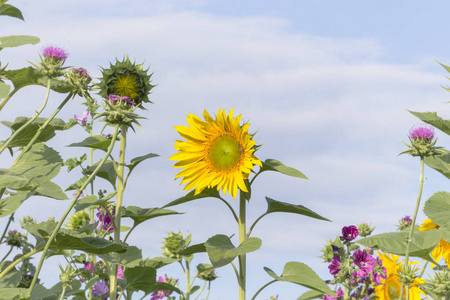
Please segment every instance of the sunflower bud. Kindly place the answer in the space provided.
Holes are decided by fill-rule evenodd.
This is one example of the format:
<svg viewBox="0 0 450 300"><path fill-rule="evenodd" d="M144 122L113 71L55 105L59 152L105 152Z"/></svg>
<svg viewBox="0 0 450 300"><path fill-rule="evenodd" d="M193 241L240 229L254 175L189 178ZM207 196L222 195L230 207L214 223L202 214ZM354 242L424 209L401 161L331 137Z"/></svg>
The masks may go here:
<svg viewBox="0 0 450 300"><path fill-rule="evenodd" d="M166 237L164 243L163 241L164 247L162 247L163 251L163 255L170 258L175 258L179 259L180 255L178 254L187 247L190 243L191 239L191 235L188 235L186 239L184 239L182 234L180 233L182 232L176 233L168 233L168 237Z"/></svg>
<svg viewBox="0 0 450 300"><path fill-rule="evenodd" d="M198 270L197 277L199 278L206 281L212 281L216 279L218 277L215 270L212 265L204 264L200 264L198 265L197 266L197 272Z"/></svg>
<svg viewBox="0 0 450 300"><path fill-rule="evenodd" d="M414 281L417 278L416 273L418 270L419 269L415 266L409 265L409 264L405 266L404 266L402 270L399 273L399 281L405 284L406 285L411 285Z"/></svg>
<svg viewBox="0 0 450 300"><path fill-rule="evenodd" d="M340 240L338 236L334 241L327 241L327 245L322 249L323 254L321 257L325 262L330 263L335 255L339 254L339 253L343 248L343 244Z"/></svg>
<svg viewBox="0 0 450 300"><path fill-rule="evenodd" d="M358 225L359 234L361 237L365 237L371 235L372 232L374 231L375 227L371 227L370 224L368 224L364 222L362 222L362 223Z"/></svg>
<svg viewBox="0 0 450 300"><path fill-rule="evenodd" d="M430 291L441 298L448 297L450 294L450 273L447 269L442 271L436 271L434 274L434 278L425 281L425 283L423 287L425 291Z"/></svg>
<svg viewBox="0 0 450 300"><path fill-rule="evenodd" d="M65 270L63 269L61 265L59 265L59 267L61 271L60 277L60 281L64 286L68 287L75 278L77 274L77 269L72 268L72 264L68 264Z"/></svg>
<svg viewBox="0 0 450 300"><path fill-rule="evenodd" d="M90 218L89 214L86 210L83 210L76 212L70 217L70 221L66 224L69 229L72 230L76 230L80 229L89 224L90 220Z"/></svg>

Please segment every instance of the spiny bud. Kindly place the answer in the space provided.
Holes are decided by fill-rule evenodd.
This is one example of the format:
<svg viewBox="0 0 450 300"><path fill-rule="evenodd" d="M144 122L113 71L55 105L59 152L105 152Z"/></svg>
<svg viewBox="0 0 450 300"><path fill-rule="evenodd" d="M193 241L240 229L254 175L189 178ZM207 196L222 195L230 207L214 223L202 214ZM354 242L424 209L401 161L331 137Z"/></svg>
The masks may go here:
<svg viewBox="0 0 450 300"><path fill-rule="evenodd" d="M18 248L22 246L24 241L26 240L26 236L22 235L21 233L16 230L10 230L6 238L6 243L11 246L14 247L18 247Z"/></svg>
<svg viewBox="0 0 450 300"><path fill-rule="evenodd" d="M358 225L359 234L361 237L365 237L371 235L372 232L374 231L375 227L371 227L370 224L368 224L364 222L362 222L362 223Z"/></svg>
<svg viewBox="0 0 450 300"><path fill-rule="evenodd" d="M186 248L189 244L191 240L191 235L187 236L185 240L182 235L180 231L179 233L169 233L164 242L163 241L164 247L162 247L164 256L172 258L179 258L179 253Z"/></svg>
<svg viewBox="0 0 450 300"><path fill-rule="evenodd" d="M197 277L203 280L208 281L212 281L216 279L218 277L215 270L212 265L206 264L200 264L196 266L198 271Z"/></svg>
<svg viewBox="0 0 450 300"><path fill-rule="evenodd" d="M88 211L84 210L79 211L72 213L74 214L70 217L70 221L66 224L68 228L72 230L76 230L80 229L89 224L90 220L90 217Z"/></svg>

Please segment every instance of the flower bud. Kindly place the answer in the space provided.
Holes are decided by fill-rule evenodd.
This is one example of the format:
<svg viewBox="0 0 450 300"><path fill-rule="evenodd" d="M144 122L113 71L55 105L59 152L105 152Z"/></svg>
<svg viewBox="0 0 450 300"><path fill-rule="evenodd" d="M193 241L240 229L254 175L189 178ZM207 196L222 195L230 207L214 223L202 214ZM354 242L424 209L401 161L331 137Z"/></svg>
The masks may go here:
<svg viewBox="0 0 450 300"><path fill-rule="evenodd" d="M163 241L164 247L162 247L163 251L163 255L170 258L177 258L177 260L180 256L179 253L186 248L189 244L191 239L191 235L189 235L185 240L182 235L180 231L179 233L169 233L168 237L166 237L164 243Z"/></svg>
<svg viewBox="0 0 450 300"><path fill-rule="evenodd" d="M40 58L39 65L34 65L37 69L41 71L45 75L51 77L58 77L62 75L62 67L64 63L68 56L68 53L64 49L57 47L50 46L43 49Z"/></svg>
<svg viewBox="0 0 450 300"><path fill-rule="evenodd" d="M409 138L411 145L404 143L409 149L400 153L399 155L404 154L409 154L413 156L427 157L447 153L440 147L434 147L438 139L434 139L435 135L433 126L422 125L420 126L416 126L410 129Z"/></svg>
<svg viewBox="0 0 450 300"><path fill-rule="evenodd" d="M368 224L364 222L362 222L362 223L358 225L359 234L361 237L365 237L371 235L372 232L374 231L375 227L371 227L370 224Z"/></svg>
<svg viewBox="0 0 450 300"><path fill-rule="evenodd" d="M410 216L406 216L399 220L398 230L402 231L403 230L410 227L412 223L412 218L411 220Z"/></svg>
<svg viewBox="0 0 450 300"><path fill-rule="evenodd" d="M80 96L83 96L87 94L89 89L90 89L89 84L92 80L87 70L83 68L72 68L70 71L65 74L68 82L75 88L75 92Z"/></svg>
<svg viewBox="0 0 450 300"><path fill-rule="evenodd" d="M6 238L6 244L7 244L13 247L17 247L20 248L23 244L26 239L26 237L16 230L10 230Z"/></svg>
<svg viewBox="0 0 450 300"><path fill-rule="evenodd" d="M80 211L72 213L74 214L70 217L70 221L65 225L71 230L76 230L80 229L89 224L90 220L90 217L88 211L84 210Z"/></svg>
<svg viewBox="0 0 450 300"><path fill-rule="evenodd" d="M212 265L200 264L196 266L198 271L197 277L203 280L208 281L212 281L216 279L218 277L215 270Z"/></svg>

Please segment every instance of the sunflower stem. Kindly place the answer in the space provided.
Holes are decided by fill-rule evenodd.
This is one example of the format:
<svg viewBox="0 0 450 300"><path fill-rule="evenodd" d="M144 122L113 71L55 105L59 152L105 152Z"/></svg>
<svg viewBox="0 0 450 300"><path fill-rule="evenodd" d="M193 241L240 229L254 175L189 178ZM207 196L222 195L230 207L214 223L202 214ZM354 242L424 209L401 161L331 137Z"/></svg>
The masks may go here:
<svg viewBox="0 0 450 300"><path fill-rule="evenodd" d="M409 258L410 246L412 239L415 227L415 224L420 204L423 188L424 180L425 182L424 175L424 157L420 155L420 169L419 190L417 199L414 213L407 241L406 248L405 258L403 266L403 270L407 268L409 262ZM402 300L403 296L403 293L405 289L405 285L403 282L401 285L400 294L399 296ZM408 296L409 292L407 295L408 300Z"/></svg>
<svg viewBox="0 0 450 300"><path fill-rule="evenodd" d="M239 233L239 240L240 246L246 239L246 200L243 195L243 191L240 191L240 200L239 219L238 223ZM246 255L245 253L239 256L239 300L245 300L246 296Z"/></svg>
<svg viewBox="0 0 450 300"><path fill-rule="evenodd" d="M117 185L116 204L114 224L115 224L114 237L114 243L120 243L120 233L121 223L122 207L122 203L124 191L124 169L125 161L126 139L127 128L124 124L121 127L121 135L120 144L119 161L117 175ZM113 264L111 269L110 280L110 299L115 299L117 291L117 280L118 264ZM117 252L115 256L118 256Z"/></svg>
<svg viewBox="0 0 450 300"><path fill-rule="evenodd" d="M100 162L96 168L92 173L87 180L79 189L75 197L66 210L58 223L48 239L42 253L41 258L38 265L29 289L28 292L28 297L30 297L34 287L36 283L46 255L51 243L55 238L57 233L70 212L79 198L82 192L86 187L94 178L99 170L103 166L114 147L115 142L118 132L118 125L117 125L109 147L107 152Z"/></svg>

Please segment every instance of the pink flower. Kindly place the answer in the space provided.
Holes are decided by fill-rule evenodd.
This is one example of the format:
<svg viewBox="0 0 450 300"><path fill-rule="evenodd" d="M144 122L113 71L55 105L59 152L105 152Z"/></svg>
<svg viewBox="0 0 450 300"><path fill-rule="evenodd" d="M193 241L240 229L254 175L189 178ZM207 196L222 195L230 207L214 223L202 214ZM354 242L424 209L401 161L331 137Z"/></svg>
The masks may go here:
<svg viewBox="0 0 450 300"><path fill-rule="evenodd" d="M64 61L67 59L68 55L68 54L64 49L57 47L50 46L45 48L42 51L42 56L45 58L58 60L56 61Z"/></svg>
<svg viewBox="0 0 450 300"><path fill-rule="evenodd" d="M355 265L359 267L361 271L357 271L358 277L361 277L369 275L374 269L374 268L376 261L371 255L367 253L365 249L363 251L359 250L355 251L354 256L353 254L354 259L353 261Z"/></svg>
<svg viewBox="0 0 450 300"><path fill-rule="evenodd" d="M415 126L409 130L409 136L412 140L416 140L418 139L430 141L434 138L434 129L432 126L423 125L419 126Z"/></svg>
<svg viewBox="0 0 450 300"><path fill-rule="evenodd" d="M331 274L336 277L336 274L338 274L340 270L340 263L341 265L340 257L336 255L335 254L331 262L331 263L328 267Z"/></svg>
<svg viewBox="0 0 450 300"><path fill-rule="evenodd" d="M359 233L358 229L356 226L352 225L350 226L344 226L342 229L342 234L341 238L345 240L346 241L351 241L355 239Z"/></svg>
<svg viewBox="0 0 450 300"><path fill-rule="evenodd" d="M83 125L86 125L87 119L90 113L89 111L84 111L83 116L74 115L74 119L78 121Z"/></svg>

